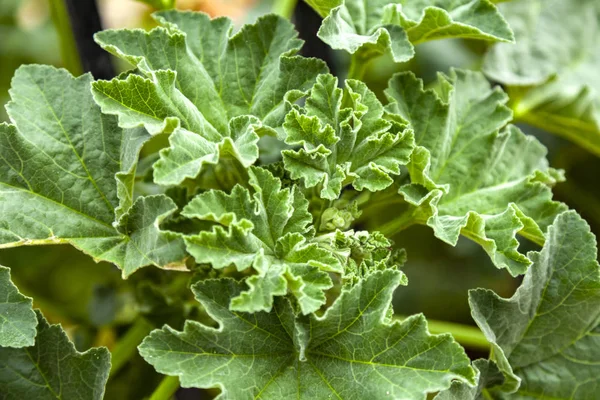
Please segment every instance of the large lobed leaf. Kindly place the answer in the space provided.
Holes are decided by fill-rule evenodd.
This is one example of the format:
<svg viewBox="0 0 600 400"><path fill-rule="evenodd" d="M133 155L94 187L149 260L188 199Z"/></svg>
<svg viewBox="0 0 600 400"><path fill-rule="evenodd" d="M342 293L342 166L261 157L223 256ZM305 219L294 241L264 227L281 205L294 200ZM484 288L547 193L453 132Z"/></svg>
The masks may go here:
<svg viewBox="0 0 600 400"><path fill-rule="evenodd" d="M176 209L174 202L165 196L157 196L133 199L133 178L140 148L150 136L142 129L120 129L114 116L102 115L90 92L91 75L74 78L67 72L49 66L22 66L14 76L10 93L12 100L7 106L7 111L14 125L0 124L0 248L37 244L70 243L96 259L109 261L118 265L126 276L146 265L164 266L182 260L185 256L182 240L159 230L158 223Z"/></svg>
<svg viewBox="0 0 600 400"><path fill-rule="evenodd" d="M430 40L449 38L464 38L512 42L513 36L511 29L493 4L487 0L377 0L373 1L353 0L305 0L308 4L324 18L318 36L333 48L345 50L353 54L359 52L362 58L369 58L375 55L390 52L395 62L404 62L414 57L414 45Z"/></svg>
<svg viewBox="0 0 600 400"><path fill-rule="evenodd" d="M482 289L471 291L469 298L473 317L493 346L493 357L508 379L504 385L489 390L498 399L527 399L536 398L585 400L596 398L600 384L600 267L597 261L597 246L595 238L586 222L574 212L570 211L560 215L548 230L546 243L541 251L528 254L533 262L517 292L509 299L503 299L490 290Z"/></svg>
<svg viewBox="0 0 600 400"><path fill-rule="evenodd" d="M157 183L165 185L177 185L187 178L194 178L201 172L204 164L216 164L221 157L235 158L246 168L258 159L258 141L260 136L275 133L272 129L280 126L289 104L285 99L295 100L301 91L307 91L312 85L317 75L328 70L322 61L294 56L302 45L292 24L281 17L270 15L261 18L253 25L246 25L232 36L233 23L227 18L211 19L205 14L171 10L157 13L156 18L162 26L147 32L140 30L109 30L97 33L96 40L102 47L136 66L140 73L133 73L124 78L94 82L93 89L95 98L105 113L118 115L120 125L127 128L143 126L151 133L171 132L170 148L161 151L160 160L155 164L154 178Z"/></svg>
<svg viewBox="0 0 600 400"><path fill-rule="evenodd" d="M347 81L345 91L337 87L338 79L330 75L321 75L312 89L304 108L292 110L286 117L284 125L286 143L290 145L301 145L300 149L282 150L284 164L293 179L302 179L306 187L313 187L319 185L321 197L331 200L337 199L344 185L351 184L357 190L367 189L371 191L383 190L393 183L392 176L400 174L400 166L408 163L410 155L414 147L413 133L400 124L383 120L384 108L374 94L363 82L352 80ZM349 104L348 108L343 106L345 96Z"/></svg>
<svg viewBox="0 0 600 400"><path fill-rule="evenodd" d="M105 348L93 348L83 353L78 352L68 338L66 334L59 325L49 325L40 312L36 312L37 316L37 333L35 345L17 349L0 347L0 398L8 400L33 399L40 400L102 400L110 368L110 352Z"/></svg>
<svg viewBox="0 0 600 400"><path fill-rule="evenodd" d="M229 311L229 298L239 295L244 286L231 280L211 280L198 283L193 288L196 296L208 312L219 324L219 328L213 328L188 320L182 333L167 326L150 334L139 347L141 355L161 373L178 376L183 387L218 387L223 391L218 398L251 399L295 398L302 399L336 398L341 399L425 399L428 392L434 392L448 387L453 379L472 383L473 373L463 349L448 334L432 336L427 332L425 319L422 315L391 323L386 317L394 290L404 277L397 271L374 272L348 291L343 291L340 297L323 316L295 317L288 301L279 298L273 311L248 314Z"/></svg>
<svg viewBox="0 0 600 400"><path fill-rule="evenodd" d="M517 232L541 244L544 240L543 231L566 206L551 200L550 186L562 178L560 173L548 167L545 148L533 137L524 135L518 128L511 126L501 130L511 118L511 112L505 105L508 97L498 88L492 89L481 73L453 70L449 76L440 75L441 95L423 88L423 82L410 73L394 75L386 92L390 104L386 107L390 118L407 121L414 131L417 147L413 153L408 167L412 183L401 187L400 192L411 206L405 216L413 223L425 223L433 228L436 237L454 246L461 234L479 243L491 257L496 266L508 269L512 275L523 274L530 263L526 257L518 252Z"/></svg>
<svg viewBox="0 0 600 400"><path fill-rule="evenodd" d="M183 210L183 216L217 223L211 231L203 231L197 235L185 237L187 248L198 263L209 263L215 268L223 268L233 264L240 272L252 267L256 273L246 280L249 289L231 300L232 310L250 312L272 310L274 296L285 295L289 290L296 298L303 313L307 314L318 310L326 301L324 291L333 285L327 271L342 272L340 262L329 252L308 241L314 233L311 225L312 217L308 210L308 203L297 187L282 189L281 182L265 169L252 167L249 171L251 191L238 185L229 193L212 190L196 196Z"/></svg>
<svg viewBox="0 0 600 400"><path fill-rule="evenodd" d="M499 6L515 32L516 45L497 44L485 57L484 71L490 78L508 86L517 119L565 137L600 156L600 80L597 75L600 64L600 3L595 0L516 0Z"/></svg>
<svg viewBox="0 0 600 400"><path fill-rule="evenodd" d="M0 265L0 347L16 347L33 346L36 333L37 319L32 307L32 299L21 294L12 282L10 278L10 269Z"/></svg>

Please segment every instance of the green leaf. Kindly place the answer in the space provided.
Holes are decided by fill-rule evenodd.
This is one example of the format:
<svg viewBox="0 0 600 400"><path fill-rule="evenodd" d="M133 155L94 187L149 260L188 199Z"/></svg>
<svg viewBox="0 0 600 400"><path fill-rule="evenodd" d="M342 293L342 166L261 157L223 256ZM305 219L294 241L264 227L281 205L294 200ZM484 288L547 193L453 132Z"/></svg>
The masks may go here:
<svg viewBox="0 0 600 400"><path fill-rule="evenodd" d="M528 255L533 262L516 294L509 299L503 299L490 290L480 289L471 291L469 297L473 317L492 344L494 357L500 368L507 375L507 383L502 389L510 393L518 389L515 394L498 394L499 398L522 399L540 398L557 399L591 399L596 397L600 378L600 267L597 261L597 247L595 238L586 222L572 210L559 215L548 231L546 243L540 252L533 252Z"/></svg>
<svg viewBox="0 0 600 400"><path fill-rule="evenodd" d="M489 360L478 359L473 362L473 367L477 374L476 378L477 386L471 386L459 381L454 381L449 389L443 391L436 396L433 400L483 400L491 398L487 389L504 383L504 377L494 362Z"/></svg>
<svg viewBox="0 0 600 400"><path fill-rule="evenodd" d="M74 78L65 71L43 66L22 66L13 78L11 93L12 100L6 108L15 125L0 124L0 201L3 211L0 217L0 248L37 244L70 243L96 259L113 262L121 268L125 277L145 265L165 266L170 263L181 261L185 256L183 240L159 230L158 223L176 209L175 204L165 196L133 200L133 178L140 148L150 136L141 129L122 129L117 126L116 118L102 114L90 95L91 75ZM146 202L157 204L156 208L143 209Z"/></svg>
<svg viewBox="0 0 600 400"><path fill-rule="evenodd" d="M507 86L511 99L516 119L564 137L600 156L600 82L597 78L597 72L600 65L600 2L593 0L516 0L499 7L515 31L516 45L497 44L486 55L483 70L490 78Z"/></svg>
<svg viewBox="0 0 600 400"><path fill-rule="evenodd" d="M395 62L404 62L414 57L414 45L430 40L449 38L463 38L512 42L513 36L511 29L493 4L486 0L414 0L408 1L386 0L378 0L367 2L360 0L306 0L324 19L317 35L334 49L341 49L353 54L360 51L361 58L370 58L379 54L390 53Z"/></svg>
<svg viewBox="0 0 600 400"><path fill-rule="evenodd" d="M151 134L172 133L169 148L162 151L160 160L155 164L155 182L164 185L177 185L187 178L195 178L202 170L204 164L215 164L223 157L237 159L246 169L258 159L258 137L268 134L275 135L273 128L281 126L285 114L293 101L312 86L317 75L328 70L322 61L294 56L302 45L291 23L275 15L264 16L253 25L246 25L232 36L233 23L227 18L219 18L212 20L205 14L171 10L156 14L156 18L163 26L148 32L140 30L108 30L96 34L96 40L103 48L133 64L141 71L141 75L131 74L127 78L96 82L93 86L94 97L105 113L118 115L120 126L128 127L144 126Z"/></svg>
<svg viewBox="0 0 600 400"><path fill-rule="evenodd" d="M136 0L136 1L147 4L154 8L159 10L166 9L170 9L175 7L176 0Z"/></svg>
<svg viewBox="0 0 600 400"><path fill-rule="evenodd" d="M538 243L544 242L543 231L566 206L553 201L549 186L562 179L562 174L548 167L545 147L531 136L526 136L516 127L510 126L500 131L511 118L511 111L505 105L508 97L498 88L492 89L481 73L453 70L449 77L440 74L441 96L430 90L423 90L422 82L409 73L394 75L386 92L390 103L387 110L396 118L408 121L414 131L417 146L408 167L412 183L399 189L411 208L405 213L412 223L425 223L433 228L436 236L454 246L461 234L479 243L487 252L496 266L508 269L512 275L524 273L531 261L518 252L517 232Z"/></svg>
<svg viewBox="0 0 600 400"><path fill-rule="evenodd" d="M297 299L303 313L308 314L319 309L326 301L324 291L333 285L327 271L341 272L341 264L329 252L307 241L313 236L312 217L308 210L308 203L297 187L282 189L280 180L264 169L254 167L248 170L252 191L237 185L230 194L213 190L197 195L183 210L183 216L217 223L211 231L203 231L197 235L185 237L187 248L198 263L209 263L218 270L233 264L240 272L251 267L257 272L246 280L249 289L230 301L232 310L251 312L272 310L274 296L285 295L289 289Z"/></svg>
<svg viewBox="0 0 600 400"><path fill-rule="evenodd" d="M36 342L34 346L17 349L7 348L0 348L0 392L5 400L31 399L42 400L51 399L88 400L102 400L110 368L110 352L105 348L94 348L82 353L78 352L70 341L62 328L58 325L49 325L40 312L36 312L38 321Z"/></svg>
<svg viewBox="0 0 600 400"><path fill-rule="evenodd" d="M37 319L32 309L32 299L21 294L10 279L10 269L0 265L0 292L3 296L0 300L0 347L19 347L32 346L34 343L36 332Z"/></svg>
<svg viewBox="0 0 600 400"><path fill-rule="evenodd" d="M284 127L286 134L286 143L290 145L301 145L300 150L282 150L285 167L290 173L292 179L302 179L306 187L320 186L320 197L332 200L338 198L344 185L351 183L354 189L376 191L385 189L393 183L392 175L399 175L401 166L408 163L414 144L412 132L405 129L403 125L383 120L384 108L374 94L361 81L349 80L345 91L350 107L343 107L344 90L337 88L337 79L330 75L320 75L311 91L304 108L300 110L294 109L286 116Z"/></svg>
<svg viewBox="0 0 600 400"><path fill-rule="evenodd" d="M279 298L273 311L251 314L237 313L228 309L229 298L237 296L243 289L242 285L231 280L211 280L198 283L193 288L197 298L220 326L216 329L188 320L182 333L167 326L150 334L139 347L141 355L161 373L178 376L183 387L221 388L222 394L217 398L254 399L285 399L289 398L308 399L425 399L428 392L434 392L449 387L453 379L472 383L474 375L464 351L448 334L432 336L427 331L425 318L421 315L390 323L385 317L391 302L392 294L402 279L400 271L375 272L349 290L345 290L323 316L295 317L288 301Z"/></svg>

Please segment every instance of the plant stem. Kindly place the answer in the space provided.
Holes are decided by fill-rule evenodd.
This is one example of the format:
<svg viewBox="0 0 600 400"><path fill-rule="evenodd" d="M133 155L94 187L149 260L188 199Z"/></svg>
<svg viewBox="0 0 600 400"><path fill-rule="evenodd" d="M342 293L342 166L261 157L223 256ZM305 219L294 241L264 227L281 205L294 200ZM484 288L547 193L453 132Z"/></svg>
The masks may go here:
<svg viewBox="0 0 600 400"><path fill-rule="evenodd" d="M137 347L153 328L153 326L143 318L139 317L133 325L117 343L112 351L111 350L112 355L110 376L112 376L118 372L127 362L137 350Z"/></svg>
<svg viewBox="0 0 600 400"><path fill-rule="evenodd" d="M348 72L346 79L362 80L366 72L369 59L360 55L360 51L358 51L352 55Z"/></svg>
<svg viewBox="0 0 600 400"><path fill-rule="evenodd" d="M61 57L65 68L74 75L78 76L82 74L83 70L72 27L64 0L49 0L51 14L55 28L58 34L60 43Z"/></svg>
<svg viewBox="0 0 600 400"><path fill-rule="evenodd" d="M293 16L298 0L274 0L272 8L272 12L280 15L285 18L289 20Z"/></svg>
<svg viewBox="0 0 600 400"><path fill-rule="evenodd" d="M452 334L456 341L462 345L469 348L474 349L488 351L490 348L490 344L478 327L451 322L427 319L429 331L433 334L448 333ZM395 315L394 318L400 320L407 318L401 315Z"/></svg>
<svg viewBox="0 0 600 400"><path fill-rule="evenodd" d="M179 378L176 376L166 376L152 394L148 400L167 400L171 399L179 387L180 385Z"/></svg>
<svg viewBox="0 0 600 400"><path fill-rule="evenodd" d="M378 227L377 230L387 237L391 237L396 234L413 225L418 224L424 223L424 222L415 217L414 213L409 209L408 211L403 213L397 218L395 218L384 224Z"/></svg>

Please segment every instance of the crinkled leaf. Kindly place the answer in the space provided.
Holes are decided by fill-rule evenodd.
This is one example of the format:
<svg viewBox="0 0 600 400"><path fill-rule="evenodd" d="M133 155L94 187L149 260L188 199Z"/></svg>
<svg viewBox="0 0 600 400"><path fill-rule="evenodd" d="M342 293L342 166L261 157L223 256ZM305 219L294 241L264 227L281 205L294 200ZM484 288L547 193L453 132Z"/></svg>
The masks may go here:
<svg viewBox="0 0 600 400"><path fill-rule="evenodd" d="M504 377L494 362L489 360L479 359L473 362L473 367L477 374L476 378L477 384L475 387L459 381L454 381L449 389L440 392L433 400L485 400L490 398L488 388L498 386L504 382Z"/></svg>
<svg viewBox="0 0 600 400"><path fill-rule="evenodd" d="M96 39L105 49L138 67L142 74L93 83L94 97L105 113L118 115L120 125L124 127L144 126L150 133L172 132L169 149L165 149L155 167L155 181L160 184L175 185L187 178L195 178L201 171L204 164L216 164L221 156L237 159L246 168L258 159L258 141L260 136L274 133L271 128L281 126L286 110L286 99L295 100L299 93L309 89L318 74L328 70L322 61L294 56L302 45L292 24L280 17L273 15L262 17L253 25L247 25L232 36L233 23L227 18L211 19L205 14L171 10L158 13L157 19L163 26L148 32L140 30L110 30L97 33Z"/></svg>
<svg viewBox="0 0 600 400"><path fill-rule="evenodd" d="M312 217L308 211L308 203L297 187L282 189L281 182L265 169L251 167L249 171L251 191L238 185L229 193L212 190L196 196L184 209L182 213L185 217L217 222L211 231L204 231L197 235L184 238L189 251L199 263L209 263L215 268L223 268L233 264L241 271L252 267L256 273L245 280L249 289L232 300L231 305L233 310L251 312L272 309L274 296L286 295L288 289L295 295L304 314L317 310L326 302L324 291L333 285L327 271L340 271L341 266L335 257L317 245L306 242L313 234L311 225Z"/></svg>
<svg viewBox="0 0 600 400"><path fill-rule="evenodd" d="M349 290L345 290L330 309L322 316L295 317L288 301L279 298L273 311L250 314L229 311L229 299L238 295L244 289L242 285L230 280L200 282L193 287L197 298L220 326L216 329L189 320L181 333L168 327L152 332L139 347L141 355L161 373L178 376L183 387L220 387L223 393L217 398L254 399L286 399L290 398L307 399L335 398L342 399L425 399L428 392L434 392L449 387L453 378L472 383L474 375L463 349L448 334L432 336L427 331L425 318L421 315L389 323L385 317L390 305L393 292L403 277L399 271L375 272Z"/></svg>
<svg viewBox="0 0 600 400"><path fill-rule="evenodd" d="M507 86L512 101L516 119L561 135L600 156L600 81L597 77L600 66L600 3L595 0L515 0L499 7L515 31L516 45L497 44L485 57L484 71L490 78Z"/></svg>
<svg viewBox="0 0 600 400"><path fill-rule="evenodd" d="M595 238L586 222L572 210L560 215L548 230L546 242L541 252L533 252L528 255L533 262L516 294L509 299L503 299L490 290L478 289L470 292L469 299L473 317L493 346L495 360L507 377L507 382L501 389L512 394L497 393L497 398L516 399L547 398L556 399L592 399L597 397L600 380L600 267L597 261L597 247Z"/></svg>
<svg viewBox="0 0 600 400"><path fill-rule="evenodd" d="M110 352L105 348L94 348L82 353L78 352L70 341L62 328L58 325L49 325L40 312L36 312L38 321L36 341L34 346L16 349L10 348L0 348L0 392L2 399L11 400L33 399L40 400L60 399L79 400L102 400L110 368Z"/></svg>
<svg viewBox="0 0 600 400"><path fill-rule="evenodd" d="M18 289L12 282L10 278L10 269L0 265L0 347L16 347L33 346L36 333L37 319L32 307L32 299L21 294Z"/></svg>
<svg viewBox="0 0 600 400"><path fill-rule="evenodd" d="M122 129L117 126L116 118L102 114L90 95L91 75L72 78L66 71L43 66L24 66L19 69L13 78L11 93L12 100L6 108L14 125L0 124L0 206L0 248L34 244L70 243L96 259L109 261L119 265L125 277L140 267L153 264L160 267L182 260L185 254L182 240L159 230L158 225L161 219L175 210L175 205L168 197L138 198L133 205L133 177L140 147L149 136L140 129ZM146 202L153 203L156 207L144 208Z"/></svg>
<svg viewBox="0 0 600 400"><path fill-rule="evenodd" d="M390 52L395 62L405 62L414 56L414 45L427 41L446 38L464 38L511 42L514 38L511 29L493 4L486 0L412 0L408 1L388 0L363 1L359 0L306 0L324 19L317 35L333 48L345 50L353 54L358 52L367 59L374 55Z"/></svg>
<svg viewBox="0 0 600 400"><path fill-rule="evenodd" d="M286 143L293 145L302 145L300 149L282 151L285 168L289 171L293 179L302 179L306 187L321 185L320 196L332 200L337 199L343 186L351 183L356 190L367 189L371 191L382 190L394 183L391 175L399 175L401 166L408 163L414 144L412 133L399 124L383 120L384 108L374 94L361 81L347 80L346 95L351 103L349 107L342 107L344 91L337 87L337 79L330 75L320 75L302 110L293 109L286 117L284 127L286 134Z"/></svg>
<svg viewBox="0 0 600 400"><path fill-rule="evenodd" d="M408 167L412 183L401 188L400 192L411 206L409 212L413 221L431 226L437 237L455 246L460 233L481 244L497 267L508 269L512 275L524 273L530 261L518 251L517 232L541 244L544 240L543 231L566 206L551 200L550 186L562 178L561 173L548 167L545 147L534 138L523 134L518 128L511 126L499 131L511 119L511 112L505 105L507 97L499 88L492 89L481 73L463 71L452 71L449 77L441 75L442 95L423 89L422 82L409 73L394 75L386 92L390 101L387 110L395 117L408 121L415 133L416 147Z"/></svg>

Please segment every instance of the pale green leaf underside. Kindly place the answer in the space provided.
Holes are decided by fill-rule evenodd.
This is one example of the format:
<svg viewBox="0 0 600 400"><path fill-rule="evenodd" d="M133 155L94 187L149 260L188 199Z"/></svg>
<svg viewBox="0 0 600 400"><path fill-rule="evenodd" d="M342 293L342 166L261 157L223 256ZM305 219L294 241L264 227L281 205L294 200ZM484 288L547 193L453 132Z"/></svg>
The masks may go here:
<svg viewBox="0 0 600 400"><path fill-rule="evenodd" d="M510 126L500 131L511 118L511 111L504 105L508 98L500 89L492 89L481 73L453 70L449 76L440 75L441 95L423 88L422 82L409 73L394 75L386 92L390 104L386 107L391 117L406 120L414 131L417 147L413 153L408 167L412 183L401 188L400 192L411 206L408 212L415 223L425 223L433 228L436 236L449 244L456 245L460 233L479 243L489 254L496 266L508 269L512 275L524 273L530 261L517 251L518 243L515 235L519 233L539 243L544 241L543 232L557 214L564 210L565 206L551 200L550 186L562 178L560 173L549 168L545 157L546 149L533 137L524 135L517 127Z"/></svg>
<svg viewBox="0 0 600 400"><path fill-rule="evenodd" d="M341 272L341 265L331 254L306 240L313 236L312 217L308 210L308 203L298 189L282 189L281 182L265 169L253 167L248 170L252 191L237 185L230 194L213 190L197 195L184 209L182 213L186 217L219 223L210 231L204 231L196 235L184 237L188 250L198 263L209 263L215 268L223 268L233 264L240 272L251 267L257 272L245 280L249 289L231 301L232 310L250 312L271 310L275 296L285 295L289 290L295 295L304 315L316 311L326 302L324 291L333 285L327 271Z"/></svg>
<svg viewBox="0 0 600 400"><path fill-rule="evenodd" d="M347 399L425 399L428 392L434 392L449 387L452 380L456 379L473 383L473 373L463 349L448 335L432 336L428 334L424 316L414 316L402 322L387 323L385 315L390 305L393 290L399 285L402 275L399 271L375 272L351 289L342 292L341 296L322 317L295 318L287 300L278 299L274 311L251 314L238 313L228 310L229 298L238 295L243 287L231 280L207 281L196 284L193 289L197 298L219 324L218 330L193 321L187 321L183 332L178 332L167 326L150 334L139 347L141 355L161 373L178 376L184 387L220 387L223 392L218 398L247 399L319 399L324 398Z"/></svg>
<svg viewBox="0 0 600 400"><path fill-rule="evenodd" d="M374 94L363 82L352 80L346 82L347 88L343 90L337 87L338 80L331 75L320 75L310 93L303 108L292 110L286 117L284 127L287 145L301 145L299 150L292 149L282 151L284 164L293 179L302 179L306 187L320 186L320 197L332 200L337 199L344 185L351 184L357 190L366 189L372 191L384 190L393 183L393 176L400 174L400 166L408 163L414 144L412 132L399 124L383 120L384 108ZM345 95L349 100L349 107L341 106Z"/></svg>
<svg viewBox="0 0 600 400"><path fill-rule="evenodd" d="M0 265L0 347L16 347L33 346L36 333L37 319L32 307L32 299L21 294L10 279L10 269Z"/></svg>
<svg viewBox="0 0 600 400"><path fill-rule="evenodd" d="M73 78L66 71L44 66L23 66L16 72L10 93L12 100L7 106L7 111L14 125L0 124L0 248L36 244L70 243L98 260L110 261L118 265L126 276L141 267L151 264L161 266L181 260L185 257L182 240L158 230L158 222L176 209L175 204L165 196L133 200L133 180L139 149L150 136L141 129L120 129L114 116L102 115L90 92L91 75ZM157 207L144 209L145 202L152 202Z"/></svg>
<svg viewBox="0 0 600 400"><path fill-rule="evenodd" d="M494 358L509 379L501 389L509 393L517 388L519 379L520 385L516 393L506 394L498 390L496 397L506 399L527 399L536 398L584 400L596 398L600 387L600 267L597 262L597 247L595 238L586 222L572 210L560 215L548 230L544 247L541 251L528 254L533 263L524 278L523 283L511 299L503 299L490 290L478 289L470 292L469 300L474 318L494 348Z"/></svg>
<svg viewBox="0 0 600 400"><path fill-rule="evenodd" d="M360 50L362 57L368 58L374 55L390 52L395 62L405 62L414 56L414 45L427 41L446 38L464 38L512 42L513 36L511 29L493 4L486 0L412 0L408 1L394 0L376 0L366 2L362 0L346 0L332 1L306 0L316 11L325 18L317 35L333 48L345 50L353 54Z"/></svg>
<svg viewBox="0 0 600 400"><path fill-rule="evenodd" d="M105 348L93 348L83 353L77 352L74 346L69 340L66 334L59 325L49 325L41 314L37 311L37 331L36 342L34 346L17 349L7 348L0 348L0 391L2 399L11 400L33 399L40 400L99 400L103 398L105 385L108 379L110 367L110 352Z"/></svg>
<svg viewBox="0 0 600 400"><path fill-rule="evenodd" d="M165 185L176 185L199 174L205 164L216 164L221 157L236 158L246 168L258 159L258 136L275 133L265 127L275 128L281 125L288 105L286 97L309 89L318 74L328 70L322 61L294 56L302 45L291 23L275 15L264 16L252 25L246 25L232 36L233 23L227 18L210 19L206 14L171 10L158 13L156 18L163 26L148 32L140 30L109 30L98 33L95 38L103 48L133 64L141 71L141 75L132 74L125 79L95 82L93 86L94 97L105 113L118 115L120 125L124 127L144 126L151 134L171 133L170 148L161 152L161 157L155 166L155 182ZM245 121L234 120L245 115Z"/></svg>
<svg viewBox="0 0 600 400"><path fill-rule="evenodd" d="M503 383L504 379L502 374L494 362L489 360L479 359L473 362L473 367L477 374L476 378L477 384L475 387L459 381L454 381L449 389L440 392L433 400L489 400L491 395L488 390Z"/></svg>
<svg viewBox="0 0 600 400"><path fill-rule="evenodd" d="M600 156L600 80L597 75L600 64L600 3L594 0L515 0L499 7L515 31L516 45L499 44L493 47L485 58L484 71L491 79L507 85L517 119L565 137Z"/></svg>

